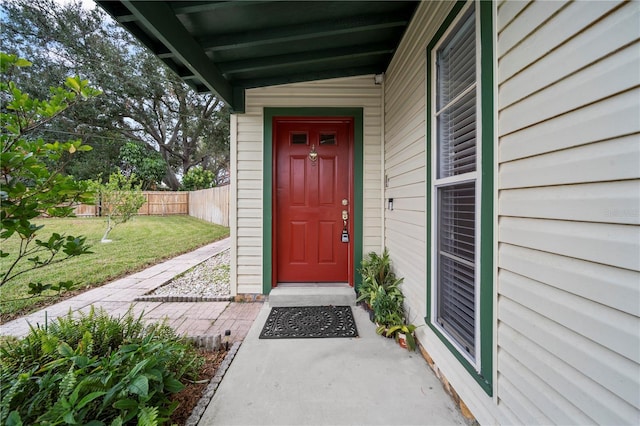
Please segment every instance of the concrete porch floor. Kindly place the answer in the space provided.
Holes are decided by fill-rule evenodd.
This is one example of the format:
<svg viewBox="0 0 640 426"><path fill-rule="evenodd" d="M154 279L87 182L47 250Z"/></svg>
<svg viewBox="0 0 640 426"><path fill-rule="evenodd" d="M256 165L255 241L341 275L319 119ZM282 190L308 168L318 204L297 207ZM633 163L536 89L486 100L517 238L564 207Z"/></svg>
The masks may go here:
<svg viewBox="0 0 640 426"><path fill-rule="evenodd" d="M392 339L386 339L377 335L367 313L361 307L352 307L359 334L358 338L282 339L258 339L270 310L270 303L265 303L199 422L200 426L219 425L467 425L466 421L420 354L403 349Z"/></svg>

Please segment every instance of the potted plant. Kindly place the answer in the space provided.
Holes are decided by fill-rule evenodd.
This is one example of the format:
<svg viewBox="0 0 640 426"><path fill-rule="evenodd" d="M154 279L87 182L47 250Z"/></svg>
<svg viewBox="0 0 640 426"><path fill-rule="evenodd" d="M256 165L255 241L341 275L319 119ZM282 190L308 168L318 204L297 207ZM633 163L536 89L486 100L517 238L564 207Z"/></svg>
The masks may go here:
<svg viewBox="0 0 640 426"><path fill-rule="evenodd" d="M414 332L417 327L412 324L406 324L402 323L402 324L393 325L387 329L386 333L388 337L395 335L396 340L400 346L409 350L414 351L416 347L416 343L415 339Z"/></svg>

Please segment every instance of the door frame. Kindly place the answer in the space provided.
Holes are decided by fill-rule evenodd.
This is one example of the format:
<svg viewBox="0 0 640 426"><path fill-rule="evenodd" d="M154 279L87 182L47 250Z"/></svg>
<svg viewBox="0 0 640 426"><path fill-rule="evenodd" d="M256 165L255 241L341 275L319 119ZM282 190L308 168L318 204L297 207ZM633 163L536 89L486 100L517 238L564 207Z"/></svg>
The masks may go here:
<svg viewBox="0 0 640 426"><path fill-rule="evenodd" d="M269 294L275 281L275 272L273 251L274 213L275 204L273 200L275 163L273 133L273 118L278 117L341 117L353 119L353 148L352 152L353 188L354 193L353 202L353 248L350 261L350 268L348 272L349 284L355 288L360 284L361 278L356 272L357 266L356 259L362 259L363 237L363 178L364 174L363 165L363 108L348 108L302 107L300 108L264 108L263 137L263 251L263 294Z"/></svg>

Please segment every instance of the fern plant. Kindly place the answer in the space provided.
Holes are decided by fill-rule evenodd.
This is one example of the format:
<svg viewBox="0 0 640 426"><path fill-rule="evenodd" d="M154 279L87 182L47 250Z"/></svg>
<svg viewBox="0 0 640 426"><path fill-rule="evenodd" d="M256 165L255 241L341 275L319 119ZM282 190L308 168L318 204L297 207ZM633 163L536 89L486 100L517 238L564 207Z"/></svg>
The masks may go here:
<svg viewBox="0 0 640 426"><path fill-rule="evenodd" d="M0 424L14 425L27 424L84 424L93 426L125 424L132 422L142 425L162 425L178 405L170 401L169 395L179 391L185 386L179 381L184 378L195 379L203 361L191 344L180 337L164 323L145 325L142 316L135 317L130 312L122 317L110 317L106 312L93 310L75 317L70 314L45 327L33 327L27 337L17 341L7 341L0 344Z"/></svg>

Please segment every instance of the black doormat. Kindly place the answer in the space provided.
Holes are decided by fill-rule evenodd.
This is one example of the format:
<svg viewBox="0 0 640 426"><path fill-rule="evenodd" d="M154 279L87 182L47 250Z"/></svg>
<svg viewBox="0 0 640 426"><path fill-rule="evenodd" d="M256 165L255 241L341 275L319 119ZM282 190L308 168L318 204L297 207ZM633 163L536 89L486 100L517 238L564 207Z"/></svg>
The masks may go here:
<svg viewBox="0 0 640 426"><path fill-rule="evenodd" d="M358 337L357 329L350 306L313 306L311 307L273 307L267 319L259 338L264 339L295 338L319 338L342 337Z"/></svg>

